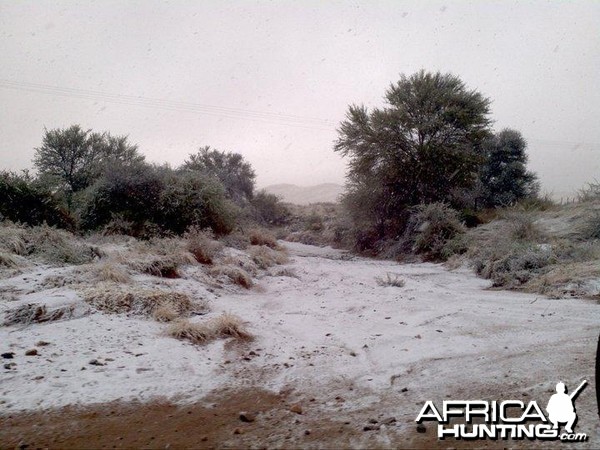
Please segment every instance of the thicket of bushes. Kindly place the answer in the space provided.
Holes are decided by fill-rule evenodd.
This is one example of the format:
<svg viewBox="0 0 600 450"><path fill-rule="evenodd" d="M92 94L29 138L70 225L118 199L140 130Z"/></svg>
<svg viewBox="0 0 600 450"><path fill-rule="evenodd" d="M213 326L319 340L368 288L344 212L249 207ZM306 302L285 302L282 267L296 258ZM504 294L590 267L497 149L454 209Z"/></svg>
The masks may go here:
<svg viewBox="0 0 600 450"><path fill-rule="evenodd" d="M227 234L239 226L251 226L254 222L264 225L284 223L288 212L276 197L262 192L254 193L255 175L251 166L241 155L203 147L179 168L147 164L135 145L130 144L126 136L114 137L107 133L95 133L75 125L65 129L46 130L41 147L37 148L34 163L38 172L35 178L6 172L0 173L0 219L30 225L46 224L75 231L99 231L148 238L156 235L183 234L191 227L210 230L219 236Z"/></svg>
<svg viewBox="0 0 600 450"><path fill-rule="evenodd" d="M75 222L64 207L60 204L48 190L36 184L32 178L26 175L20 175L9 172L0 172L0 221L7 220L34 225L46 224L63 228L71 229L75 228Z"/></svg>

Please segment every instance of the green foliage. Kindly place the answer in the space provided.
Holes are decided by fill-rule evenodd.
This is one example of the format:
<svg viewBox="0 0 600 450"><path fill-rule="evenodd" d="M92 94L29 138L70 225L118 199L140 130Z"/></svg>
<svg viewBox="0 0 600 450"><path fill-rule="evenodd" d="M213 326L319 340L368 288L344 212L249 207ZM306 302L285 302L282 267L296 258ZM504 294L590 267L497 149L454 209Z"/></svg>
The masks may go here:
<svg viewBox="0 0 600 450"><path fill-rule="evenodd" d="M442 202L453 202L460 190L469 189L474 185L481 160L481 145L489 133L489 101L476 91L469 90L459 78L450 74L432 73L421 71L409 77L402 76L399 82L391 86L386 93L387 106L370 112L363 106L351 106L338 131L339 135L334 150L349 158L348 188L344 202L356 223L363 231L380 239L401 233L406 223L406 208L423 203Z"/></svg>
<svg viewBox="0 0 600 450"><path fill-rule="evenodd" d="M506 129L490 137L485 141L484 147L485 161L481 168L480 174L481 192L480 197L484 207L509 206L522 199L536 197L538 190L535 174L526 170L527 157L526 152L527 143L519 131Z"/></svg>
<svg viewBox="0 0 600 450"><path fill-rule="evenodd" d="M414 207L405 234L405 239L413 243L413 250L417 253L424 254L428 259L437 260L444 260L449 256L446 247L451 241L454 248L457 243L457 236L464 234L465 228L459 219L459 213L445 204L441 203L433 203L426 205L421 205ZM457 248L452 252L460 252Z"/></svg>
<svg viewBox="0 0 600 450"><path fill-rule="evenodd" d="M61 208L51 193L37 185L28 175L19 175L9 172L0 172L0 220L8 220L30 225L39 225L44 223L65 228L74 228L74 222L67 212Z"/></svg>
<svg viewBox="0 0 600 450"><path fill-rule="evenodd" d="M106 132L100 133L84 130L78 125L73 125L69 128L61 129L45 130L42 145L36 149L34 164L41 178L50 188L63 190L69 205L73 194L87 188L104 173L120 165L128 166L143 163L144 157L138 153L137 146L129 143L126 136L115 137Z"/></svg>
<svg viewBox="0 0 600 450"><path fill-rule="evenodd" d="M253 218L260 223L267 225L284 225L288 220L291 212L286 208L276 195L270 194L262 190L255 194L251 201L251 206L253 209Z"/></svg>
<svg viewBox="0 0 600 450"><path fill-rule="evenodd" d="M226 193L228 197L238 204L244 204L251 200L253 195L255 180L255 173L250 164L244 160L243 156L237 153L227 152L222 152L206 146L199 149L197 153L191 154L181 167L185 170L198 172L206 176L214 178L220 182L225 188Z"/></svg>
<svg viewBox="0 0 600 450"><path fill-rule="evenodd" d="M164 187L159 197L159 209L157 213L157 222L162 228L181 235L191 226L202 228L211 228L218 236L231 232L235 225L236 209L226 198L223 187L217 180L196 173L182 172L171 172L166 175Z"/></svg>
<svg viewBox="0 0 600 450"><path fill-rule="evenodd" d="M82 227L86 229L97 229L103 227L142 237L158 233L169 233L182 234L191 226L211 229L218 234L225 234L232 230L235 222L236 210L225 197L223 188L216 180L191 172L182 172L163 167L137 165L117 167L99 180L85 193L81 217Z"/></svg>
<svg viewBox="0 0 600 450"><path fill-rule="evenodd" d="M139 166L130 167L120 166L107 173L86 191L82 199L81 224L83 229L97 229L110 224L113 218L118 225L114 231L119 231L136 236L144 236L148 223L156 223L156 215L161 193L164 188L164 181L156 169L150 166Z"/></svg>

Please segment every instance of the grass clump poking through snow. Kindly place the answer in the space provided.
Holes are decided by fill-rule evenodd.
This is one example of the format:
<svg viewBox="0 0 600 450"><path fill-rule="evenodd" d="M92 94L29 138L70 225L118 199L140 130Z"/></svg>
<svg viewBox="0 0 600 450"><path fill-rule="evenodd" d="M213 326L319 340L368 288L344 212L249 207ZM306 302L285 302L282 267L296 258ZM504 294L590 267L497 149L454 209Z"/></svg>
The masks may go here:
<svg viewBox="0 0 600 450"><path fill-rule="evenodd" d="M243 287L247 289L251 288L253 286L253 282L251 276L242 268L229 265L220 265L212 268L210 274L215 277L226 277L235 284Z"/></svg>
<svg viewBox="0 0 600 450"><path fill-rule="evenodd" d="M218 317L212 318L200 323L196 323L185 320L180 320L171 324L167 332L171 336L183 340L188 340L195 344L204 344L219 338L232 338L245 341L252 339L252 335L246 330L240 318L231 314L225 313Z"/></svg>
<svg viewBox="0 0 600 450"><path fill-rule="evenodd" d="M405 281L397 274L393 274L387 273L385 278L383 277L374 277L378 285L384 287L392 286L393 287L405 287Z"/></svg>
<svg viewBox="0 0 600 450"><path fill-rule="evenodd" d="M582 226L581 233L581 237L585 240L600 240L600 209L592 212L589 217L585 221Z"/></svg>
<svg viewBox="0 0 600 450"><path fill-rule="evenodd" d="M119 314L123 313L153 317L159 321L170 321L183 316L187 316L194 312L200 312L206 310L206 305L195 303L186 294L177 292L160 290L140 289L131 288L125 291L122 285L95 287L84 292L84 300L95 308L102 312Z"/></svg>
<svg viewBox="0 0 600 450"><path fill-rule="evenodd" d="M258 246L266 246L274 249L278 247L277 241L274 235L266 230L256 228L249 231L250 244Z"/></svg>
<svg viewBox="0 0 600 450"><path fill-rule="evenodd" d="M44 225L29 228L10 224L2 224L0 228L0 251L5 253L34 258L43 263L55 265L76 265L88 263L102 255L97 248L86 244L82 239L66 231L57 229Z"/></svg>
<svg viewBox="0 0 600 450"><path fill-rule="evenodd" d="M185 248L185 241L181 239L169 238L157 238L149 241L137 242L132 246L130 254L126 260L123 256L122 261L133 270L155 276L167 278L180 278L179 267L186 264L196 264L196 260L192 254Z"/></svg>
<svg viewBox="0 0 600 450"><path fill-rule="evenodd" d="M267 269L275 265L279 265L287 263L289 259L286 253L281 250L276 250L264 245L249 247L247 251L253 262L261 269Z"/></svg>
<svg viewBox="0 0 600 450"><path fill-rule="evenodd" d="M45 305L30 304L26 304L6 312L4 325L7 326L17 324L43 323L71 317L75 307L71 305L62 307L49 311Z"/></svg>
<svg viewBox="0 0 600 450"><path fill-rule="evenodd" d="M213 233L209 230L200 230L192 227L184 236L186 243L187 250L193 255L197 262L208 265L213 264L214 259L223 248L222 244L214 239Z"/></svg>
<svg viewBox="0 0 600 450"><path fill-rule="evenodd" d="M131 281L131 277L124 266L115 262L108 261L93 266L91 270L96 280L101 282L130 283Z"/></svg>

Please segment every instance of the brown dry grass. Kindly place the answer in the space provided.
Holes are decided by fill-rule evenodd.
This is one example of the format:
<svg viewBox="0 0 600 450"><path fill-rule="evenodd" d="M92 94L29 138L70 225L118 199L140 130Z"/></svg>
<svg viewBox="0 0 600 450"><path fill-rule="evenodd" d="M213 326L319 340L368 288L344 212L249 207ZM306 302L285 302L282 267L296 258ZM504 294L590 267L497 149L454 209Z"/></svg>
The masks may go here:
<svg viewBox="0 0 600 450"><path fill-rule="evenodd" d="M384 287L392 286L393 287L405 287L405 281L399 276L401 275L395 274L387 273L385 278L383 277L374 277L378 285Z"/></svg>
<svg viewBox="0 0 600 450"><path fill-rule="evenodd" d="M192 254L186 249L186 243L183 239L171 238L158 238L148 241L135 241L130 247L126 255L120 254L119 261L138 272L144 273L155 276L169 278L180 278L179 269L181 265L197 264L196 260Z"/></svg>
<svg viewBox="0 0 600 450"><path fill-rule="evenodd" d="M247 249L248 253L252 260L259 268L264 270L276 265L286 264L289 260L288 256L284 250L276 250L264 245L260 246L252 246Z"/></svg>
<svg viewBox="0 0 600 450"><path fill-rule="evenodd" d="M225 276L234 283L248 289L253 286L253 282L251 276L242 268L230 265L219 265L211 268L210 274L215 277L221 277Z"/></svg>
<svg viewBox="0 0 600 450"><path fill-rule="evenodd" d="M249 231L249 237L251 245L263 246L263 245L274 249L278 247L277 241L274 235L267 230L258 228L254 228Z"/></svg>
<svg viewBox="0 0 600 450"><path fill-rule="evenodd" d="M213 264L215 257L223 250L223 244L214 239L214 234L209 230L204 230L192 229L186 233L184 237L186 241L186 248L194 257L196 261L202 264Z"/></svg>
<svg viewBox="0 0 600 450"><path fill-rule="evenodd" d="M0 227L0 251L10 254L31 257L41 262L54 265L84 264L102 256L99 249L84 242L81 238L66 231L53 228L46 225L31 227L20 226L4 222Z"/></svg>
<svg viewBox="0 0 600 450"><path fill-rule="evenodd" d="M229 313L225 313L220 316L199 323L191 322L187 320L179 320L173 323L166 332L171 336L183 340L188 340L195 344L205 344L213 340L220 338L232 338L245 341L252 339L252 335L246 330L240 318Z"/></svg>
<svg viewBox="0 0 600 450"><path fill-rule="evenodd" d="M6 312L4 325L24 324L49 322L73 316L74 306L72 305L62 307L49 311L45 305L31 304L26 304L10 310Z"/></svg>
<svg viewBox="0 0 600 450"><path fill-rule="evenodd" d="M198 312L206 310L206 305L198 302L193 302L187 294L178 292L155 289L143 289L132 287L124 289L122 285L109 283L100 285L84 291L84 300L100 311L108 313L125 313L137 315L150 316L160 321L172 320L178 317L186 316L193 312Z"/></svg>
<svg viewBox="0 0 600 450"><path fill-rule="evenodd" d="M107 261L93 266L91 270L96 281L103 282L113 282L126 284L131 282L131 276L123 265L113 261Z"/></svg>

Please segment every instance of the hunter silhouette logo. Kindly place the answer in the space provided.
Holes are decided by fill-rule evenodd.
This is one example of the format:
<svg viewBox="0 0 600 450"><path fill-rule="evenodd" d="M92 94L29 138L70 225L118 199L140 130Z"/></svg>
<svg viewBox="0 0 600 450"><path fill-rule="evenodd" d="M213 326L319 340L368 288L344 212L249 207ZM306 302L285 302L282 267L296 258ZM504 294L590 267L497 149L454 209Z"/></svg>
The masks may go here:
<svg viewBox="0 0 600 450"><path fill-rule="evenodd" d="M582 389L587 383L585 379L571 395L566 394L566 387L564 383L560 382L556 384L556 394L552 395L546 408L549 414L548 418L553 423L553 429L558 429L560 423L567 423L565 430L568 433L572 434L573 430L572 429L577 419L577 417L573 403L573 401Z"/></svg>
<svg viewBox="0 0 600 450"><path fill-rule="evenodd" d="M442 407L438 409L433 401L426 401L416 419L417 424L427 420L436 421L438 438L442 440L451 437L458 439L510 439L521 440L525 439L560 440L564 442L579 442L587 440L587 434L572 432L577 420L574 401L588 382L585 380L569 395L563 382L556 383L556 393L551 396L546 407L547 416L535 400L525 403L521 400L514 399L501 401L469 400L446 400L442 402ZM561 424L565 424L564 431L560 432ZM460 423L450 424L451 421Z"/></svg>

